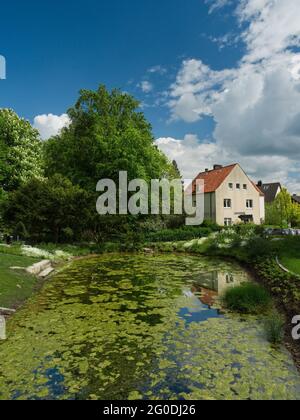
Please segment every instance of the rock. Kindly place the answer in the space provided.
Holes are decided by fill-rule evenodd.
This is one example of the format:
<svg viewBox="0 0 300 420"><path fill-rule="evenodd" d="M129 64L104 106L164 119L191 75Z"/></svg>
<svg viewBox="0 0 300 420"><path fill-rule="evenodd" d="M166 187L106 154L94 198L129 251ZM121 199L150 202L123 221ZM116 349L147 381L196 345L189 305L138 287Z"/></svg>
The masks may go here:
<svg viewBox="0 0 300 420"><path fill-rule="evenodd" d="M39 274L40 279L41 278L45 278L49 276L54 270L54 268L53 267L49 267L47 268Z"/></svg>
<svg viewBox="0 0 300 420"><path fill-rule="evenodd" d="M6 322L4 317L0 316L0 340L6 340Z"/></svg>
<svg viewBox="0 0 300 420"><path fill-rule="evenodd" d="M27 273L31 274L32 275L38 275L46 269L51 267L51 261L49 260L44 260L31 266L26 269Z"/></svg>
<svg viewBox="0 0 300 420"><path fill-rule="evenodd" d="M10 315L16 312L14 309L2 308L0 306L0 314L5 315Z"/></svg>

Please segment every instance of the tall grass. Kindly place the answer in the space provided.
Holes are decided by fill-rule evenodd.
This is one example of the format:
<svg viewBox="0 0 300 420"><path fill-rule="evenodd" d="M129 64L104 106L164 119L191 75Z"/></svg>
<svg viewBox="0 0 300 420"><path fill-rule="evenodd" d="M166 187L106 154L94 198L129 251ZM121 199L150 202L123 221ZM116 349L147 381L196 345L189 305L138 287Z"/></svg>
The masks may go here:
<svg viewBox="0 0 300 420"><path fill-rule="evenodd" d="M284 336L284 320L282 316L277 312L273 311L266 317L265 322L265 328L266 336L269 342L274 345L279 345L282 343Z"/></svg>
<svg viewBox="0 0 300 420"><path fill-rule="evenodd" d="M225 307L230 310L246 314L257 314L262 313L266 311L270 308L271 302L271 298L267 291L261 286L254 283L244 283L244 284L227 289L224 294L222 300Z"/></svg>

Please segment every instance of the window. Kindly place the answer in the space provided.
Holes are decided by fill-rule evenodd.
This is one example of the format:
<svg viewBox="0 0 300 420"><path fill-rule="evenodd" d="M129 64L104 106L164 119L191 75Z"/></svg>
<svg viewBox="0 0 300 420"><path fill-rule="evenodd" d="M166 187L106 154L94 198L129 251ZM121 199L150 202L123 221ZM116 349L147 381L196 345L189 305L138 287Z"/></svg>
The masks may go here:
<svg viewBox="0 0 300 420"><path fill-rule="evenodd" d="M226 274L226 282L227 284L234 283L234 279L233 275L229 274Z"/></svg>
<svg viewBox="0 0 300 420"><path fill-rule="evenodd" d="M231 199L224 199L224 208L231 208Z"/></svg>
<svg viewBox="0 0 300 420"><path fill-rule="evenodd" d="M232 226L232 219L230 218L225 218L224 221L224 225L227 226Z"/></svg>
<svg viewBox="0 0 300 420"><path fill-rule="evenodd" d="M236 189L240 190L240 184L236 184Z"/></svg>
<svg viewBox="0 0 300 420"><path fill-rule="evenodd" d="M247 184L244 184L243 187L244 190L247 190Z"/></svg>
<svg viewBox="0 0 300 420"><path fill-rule="evenodd" d="M246 207L249 209L253 209L253 200L246 200Z"/></svg>
<svg viewBox="0 0 300 420"><path fill-rule="evenodd" d="M232 190L233 190L233 183L229 183L229 189Z"/></svg>

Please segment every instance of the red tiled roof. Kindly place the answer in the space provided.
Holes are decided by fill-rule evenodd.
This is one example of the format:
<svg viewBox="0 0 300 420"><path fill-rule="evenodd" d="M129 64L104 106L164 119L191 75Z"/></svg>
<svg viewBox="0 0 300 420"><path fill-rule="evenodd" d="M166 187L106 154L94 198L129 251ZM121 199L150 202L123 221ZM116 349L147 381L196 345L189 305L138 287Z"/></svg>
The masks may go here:
<svg viewBox="0 0 300 420"><path fill-rule="evenodd" d="M210 193L215 192L222 184L230 174L232 171L239 164L233 164L231 165L212 170L204 172L202 172L197 176L193 182L193 193L197 192L196 191L196 180L204 180L204 193ZM255 183L251 181L254 187L261 196L265 196Z"/></svg>
<svg viewBox="0 0 300 420"><path fill-rule="evenodd" d="M206 172L202 172L197 176L193 182L193 193L195 193L196 186L195 181L198 180L204 180L204 192L207 193L215 192L221 185L237 165L238 164L234 164L232 165L213 170L208 171Z"/></svg>

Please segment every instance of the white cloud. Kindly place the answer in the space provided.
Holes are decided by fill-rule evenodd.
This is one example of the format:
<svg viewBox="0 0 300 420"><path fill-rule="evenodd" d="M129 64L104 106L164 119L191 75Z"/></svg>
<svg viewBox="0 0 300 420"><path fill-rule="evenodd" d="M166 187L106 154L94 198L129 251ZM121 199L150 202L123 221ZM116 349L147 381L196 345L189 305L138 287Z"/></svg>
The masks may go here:
<svg viewBox="0 0 300 420"><path fill-rule="evenodd" d="M196 134L188 134L182 140L176 139L170 137L157 139L156 144L171 160L176 160L182 175L186 179L193 179L200 171L204 171L206 168L211 169L214 164L221 164L225 165L234 163L238 163L247 170L249 177L255 181L263 180L265 182L273 182L274 180L279 180L294 193L300 192L299 184L300 179L298 171L291 175L288 157L272 156L256 156L250 157L242 156L237 153L229 153L216 143L206 141L202 143Z"/></svg>
<svg viewBox="0 0 300 420"><path fill-rule="evenodd" d="M241 162L255 177L262 177L268 180L280 180L295 189L297 180L298 162L300 158L300 54L294 47L300 46L300 13L299 0L240 0L236 13L240 21L246 28L241 36L246 45L246 52L237 67L215 71L200 60L191 59L184 61L175 81L171 86L169 104L172 119L181 119L187 122L194 122L208 115L214 118L216 125L214 136L219 153ZM223 7L225 2L211 2L213 6Z"/></svg>
<svg viewBox="0 0 300 420"><path fill-rule="evenodd" d="M157 66L154 66L148 69L148 73L153 74L157 73L158 74L163 75L167 73L167 71L164 67L160 65L155 65Z"/></svg>
<svg viewBox="0 0 300 420"><path fill-rule="evenodd" d="M159 138L156 142L157 146L172 160L176 160L181 172L185 179L193 179L202 169L208 168L215 163L216 157L220 151L216 144L207 142L201 143L196 135L189 134L184 137L183 141L172 138Z"/></svg>
<svg viewBox="0 0 300 420"><path fill-rule="evenodd" d="M144 80L146 81L142 81L138 86L143 92L147 94L151 92L152 91L154 87L153 88L153 84L148 81Z"/></svg>
<svg viewBox="0 0 300 420"><path fill-rule="evenodd" d="M232 3L232 1L230 0L206 0L206 3L210 5L209 13L211 14L211 13L215 12L215 11L220 9L227 5Z"/></svg>
<svg viewBox="0 0 300 420"><path fill-rule="evenodd" d="M38 130L40 134L42 139L47 139L60 133L63 128L69 126L71 122L69 117L66 113L59 116L51 114L45 114L43 115L39 115L34 118L34 127Z"/></svg>

